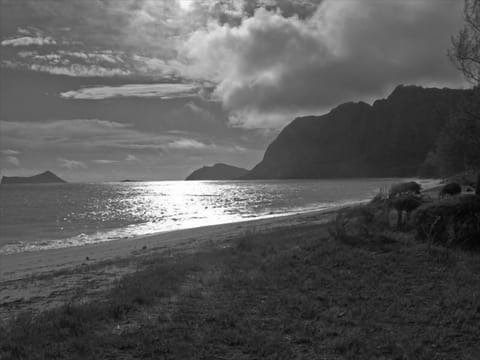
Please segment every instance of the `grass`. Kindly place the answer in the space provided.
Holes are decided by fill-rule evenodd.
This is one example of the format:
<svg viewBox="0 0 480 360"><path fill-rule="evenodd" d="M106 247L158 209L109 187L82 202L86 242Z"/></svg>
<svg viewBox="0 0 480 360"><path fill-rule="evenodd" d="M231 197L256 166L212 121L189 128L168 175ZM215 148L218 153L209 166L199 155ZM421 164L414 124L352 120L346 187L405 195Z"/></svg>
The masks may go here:
<svg viewBox="0 0 480 360"><path fill-rule="evenodd" d="M123 278L101 301L91 302L72 301L60 308L39 314L24 314L2 325L0 331L0 359L309 359L480 359L480 254L418 244L409 233L372 234L370 238L344 242L329 236L325 226L312 225L265 233L252 231L234 242L231 247L157 258L145 269Z"/></svg>

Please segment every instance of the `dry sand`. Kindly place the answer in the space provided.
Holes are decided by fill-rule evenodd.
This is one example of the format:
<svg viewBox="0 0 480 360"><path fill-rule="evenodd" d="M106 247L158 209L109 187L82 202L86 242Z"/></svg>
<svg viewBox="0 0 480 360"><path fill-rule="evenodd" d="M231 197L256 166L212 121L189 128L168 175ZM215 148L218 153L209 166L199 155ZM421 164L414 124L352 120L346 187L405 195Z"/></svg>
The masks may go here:
<svg viewBox="0 0 480 360"><path fill-rule="evenodd" d="M326 210L320 210L297 214L260 219L167 232L133 239L124 239L89 245L58 249L4 255L0 255L0 319L9 318L21 311L28 310L35 311L47 309L78 297L89 299L111 287L117 279L138 269L142 264L142 260L155 255L197 250L212 246L228 246L228 242L251 231L267 231L328 222L339 208Z"/></svg>

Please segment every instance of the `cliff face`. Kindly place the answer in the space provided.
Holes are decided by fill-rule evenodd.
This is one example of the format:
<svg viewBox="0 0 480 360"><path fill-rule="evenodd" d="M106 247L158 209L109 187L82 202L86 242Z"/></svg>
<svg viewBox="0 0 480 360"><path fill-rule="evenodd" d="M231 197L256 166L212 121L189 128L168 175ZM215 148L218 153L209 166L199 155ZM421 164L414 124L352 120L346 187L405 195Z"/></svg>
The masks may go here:
<svg viewBox="0 0 480 360"><path fill-rule="evenodd" d="M3 176L0 184L23 184L44 183L66 183L66 181L60 178L53 173L49 171L42 172L43 173L29 177L11 177Z"/></svg>
<svg viewBox="0 0 480 360"><path fill-rule="evenodd" d="M185 180L234 180L239 178L247 174L248 170L224 164L215 164L214 166L208 167L203 167L193 172Z"/></svg>
<svg viewBox="0 0 480 360"><path fill-rule="evenodd" d="M370 177L393 177L415 176L429 151L433 149L436 140L442 128L451 114L460 104L464 90L423 88L414 86L398 86L387 99L378 100L371 106L365 103L346 103L321 116L310 116L297 118L285 128L266 150L263 160L246 175L247 179L286 178Z"/></svg>

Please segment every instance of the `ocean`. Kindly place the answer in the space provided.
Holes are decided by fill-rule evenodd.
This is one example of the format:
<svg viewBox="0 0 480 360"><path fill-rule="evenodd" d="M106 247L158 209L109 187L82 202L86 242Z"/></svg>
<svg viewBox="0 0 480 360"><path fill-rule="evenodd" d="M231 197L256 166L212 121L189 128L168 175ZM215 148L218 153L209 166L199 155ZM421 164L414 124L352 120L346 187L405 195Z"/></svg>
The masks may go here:
<svg viewBox="0 0 480 360"><path fill-rule="evenodd" d="M68 247L135 237L173 230L269 217L330 208L360 201L370 198L381 189L388 189L392 183L402 181L398 179L360 179L334 180L205 181L168 181L125 183L91 183L4 185L0 186L0 254Z"/></svg>

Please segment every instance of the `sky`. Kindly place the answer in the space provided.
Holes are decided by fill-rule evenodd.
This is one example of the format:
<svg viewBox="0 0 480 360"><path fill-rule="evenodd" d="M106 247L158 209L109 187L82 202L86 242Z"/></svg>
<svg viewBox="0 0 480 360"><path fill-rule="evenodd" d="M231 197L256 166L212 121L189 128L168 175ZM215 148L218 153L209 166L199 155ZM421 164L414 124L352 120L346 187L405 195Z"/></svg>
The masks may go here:
<svg viewBox="0 0 480 360"><path fill-rule="evenodd" d="M69 181L118 181L124 179L155 180L183 179L196 168L220 162L252 169L262 158L265 150L282 128L298 116L325 113L342 102L372 100L385 97L399 84L444 87L462 87L466 84L447 56L450 40L462 27L462 0L89 0L1 0L0 129L0 175L32 175L48 169Z"/></svg>

